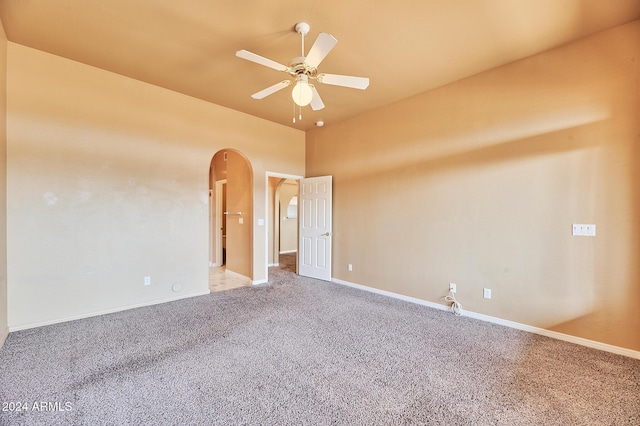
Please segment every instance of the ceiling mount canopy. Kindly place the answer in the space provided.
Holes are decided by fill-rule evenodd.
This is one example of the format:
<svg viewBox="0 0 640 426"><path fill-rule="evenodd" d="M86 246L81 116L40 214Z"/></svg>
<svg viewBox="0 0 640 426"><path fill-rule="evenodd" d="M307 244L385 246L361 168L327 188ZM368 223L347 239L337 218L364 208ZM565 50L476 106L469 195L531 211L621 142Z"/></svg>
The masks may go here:
<svg viewBox="0 0 640 426"><path fill-rule="evenodd" d="M314 84L309 82L314 79L318 83L365 90L369 84L369 78L334 74L318 73L318 67L324 59L337 43L337 39L326 33L320 33L305 57L304 37L310 32L310 25L305 22L300 22L295 25L295 30L301 37L301 56L293 58L287 66L245 50L236 51L236 56L288 74L296 80L284 80L251 95L255 99L262 99L295 83L291 95L295 104L300 107L310 105L314 111L322 110L325 106ZM301 111L298 118L302 118Z"/></svg>

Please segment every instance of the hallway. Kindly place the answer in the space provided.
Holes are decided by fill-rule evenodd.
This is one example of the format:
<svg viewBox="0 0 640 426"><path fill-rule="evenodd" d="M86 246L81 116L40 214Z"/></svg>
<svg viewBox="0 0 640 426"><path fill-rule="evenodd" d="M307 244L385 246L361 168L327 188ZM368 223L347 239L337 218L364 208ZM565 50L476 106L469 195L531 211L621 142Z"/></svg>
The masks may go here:
<svg viewBox="0 0 640 426"><path fill-rule="evenodd" d="M209 267L209 283L210 291L213 292L223 291L245 286L251 285L250 280L247 278L231 272L227 272L225 266L218 267ZM294 273L296 272L296 253L279 254L279 265L271 268L276 268Z"/></svg>

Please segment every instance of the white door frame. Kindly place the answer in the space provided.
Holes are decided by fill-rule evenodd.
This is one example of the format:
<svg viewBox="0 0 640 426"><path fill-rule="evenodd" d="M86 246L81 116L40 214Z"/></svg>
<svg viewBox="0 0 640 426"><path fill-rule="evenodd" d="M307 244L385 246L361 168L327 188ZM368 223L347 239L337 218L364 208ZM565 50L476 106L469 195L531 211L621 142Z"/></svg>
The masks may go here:
<svg viewBox="0 0 640 426"><path fill-rule="evenodd" d="M209 240L208 244L209 252L209 267L215 266L214 252L215 252L214 246L215 242L215 230L213 225L214 223L215 210L215 205L213 199L214 190L210 187L208 195L209 209L208 223L209 227Z"/></svg>
<svg viewBox="0 0 640 426"><path fill-rule="evenodd" d="M304 176L296 175L274 172L266 171L265 188L265 207L266 217L265 219L267 223L265 227L265 275L268 281L268 269L269 261L268 257L269 249L268 245L269 243L269 232L270 226L268 218L269 206L269 177L272 177L286 179L290 179L298 181L304 178Z"/></svg>
<svg viewBox="0 0 640 426"><path fill-rule="evenodd" d="M224 179L222 180L215 181L216 211L215 216L215 240L216 248L215 252L216 254L214 264L213 266L222 266L222 228L222 222L224 213L223 210L222 190L222 186L226 184L228 180Z"/></svg>

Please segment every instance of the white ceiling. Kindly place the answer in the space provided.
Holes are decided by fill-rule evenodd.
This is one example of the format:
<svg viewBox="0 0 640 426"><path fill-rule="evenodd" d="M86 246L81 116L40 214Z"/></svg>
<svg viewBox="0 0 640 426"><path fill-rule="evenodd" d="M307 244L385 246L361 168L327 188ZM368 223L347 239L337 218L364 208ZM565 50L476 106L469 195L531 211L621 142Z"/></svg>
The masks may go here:
<svg viewBox="0 0 640 426"><path fill-rule="evenodd" d="M10 41L101 68L299 129L310 129L316 120L333 123L466 77L546 50L611 27L640 19L640 0L287 0L0 0L0 18ZM370 77L371 84L365 91L317 84L326 108L317 112L304 107L302 121L292 124L293 107L289 88L261 100L251 99L251 94L284 79L288 75L236 57L235 51L245 49L284 64L300 53L300 38L293 28L298 21L307 21L312 28L306 39L307 51L319 32L331 33L339 42L319 67L321 72Z"/></svg>

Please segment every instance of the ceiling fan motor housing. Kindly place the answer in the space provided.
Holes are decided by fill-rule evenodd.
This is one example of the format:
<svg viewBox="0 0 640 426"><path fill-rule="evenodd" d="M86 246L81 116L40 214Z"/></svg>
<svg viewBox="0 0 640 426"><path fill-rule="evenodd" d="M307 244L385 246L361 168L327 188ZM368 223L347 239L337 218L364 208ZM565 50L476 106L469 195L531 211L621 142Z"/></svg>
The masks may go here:
<svg viewBox="0 0 640 426"><path fill-rule="evenodd" d="M316 78L317 72L317 68L310 67L304 63L306 57L296 57L289 61L289 65L288 70L289 74L295 77L296 76L301 74L305 74L311 78Z"/></svg>

